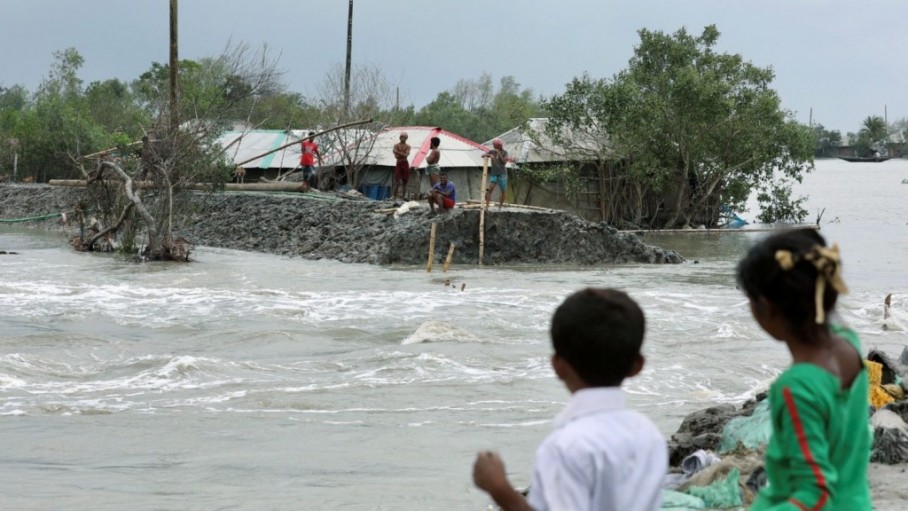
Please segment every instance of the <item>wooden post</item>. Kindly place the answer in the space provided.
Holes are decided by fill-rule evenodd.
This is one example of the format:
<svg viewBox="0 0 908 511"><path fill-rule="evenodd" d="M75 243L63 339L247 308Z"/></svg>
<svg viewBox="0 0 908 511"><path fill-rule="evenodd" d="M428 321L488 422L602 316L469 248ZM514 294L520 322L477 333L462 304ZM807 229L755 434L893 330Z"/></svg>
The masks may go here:
<svg viewBox="0 0 908 511"><path fill-rule="evenodd" d="M434 253L436 234L436 224L434 221L431 225L429 247L427 267L427 272L431 272L433 264L434 258Z"/></svg>
<svg viewBox="0 0 908 511"><path fill-rule="evenodd" d="M479 230L479 255L478 262L479 266L483 266L484 244L484 230L485 214L487 205L486 196L487 181L490 157L489 155L483 155L483 170L481 184L481 202Z"/></svg>
<svg viewBox="0 0 908 511"><path fill-rule="evenodd" d="M353 0L349 0L348 15L347 38L345 75L344 82L344 112L345 118L349 115L350 99L351 56L352 42L353 10Z"/></svg>
<svg viewBox="0 0 908 511"><path fill-rule="evenodd" d="M175 137L179 126L178 89L178 68L179 64L178 51L178 0L170 0L170 59L169 63L170 91L170 122L171 136Z"/></svg>
<svg viewBox="0 0 908 511"><path fill-rule="evenodd" d="M447 272L451 263L453 256L453 255L455 248L455 243L451 241L449 249L443 268L443 272Z"/></svg>

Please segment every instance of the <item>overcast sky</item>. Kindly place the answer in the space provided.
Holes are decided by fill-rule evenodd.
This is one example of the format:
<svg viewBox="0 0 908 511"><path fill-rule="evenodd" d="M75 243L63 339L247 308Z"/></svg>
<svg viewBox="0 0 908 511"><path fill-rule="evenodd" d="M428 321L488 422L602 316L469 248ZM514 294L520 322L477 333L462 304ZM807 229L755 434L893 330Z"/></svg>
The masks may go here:
<svg viewBox="0 0 908 511"><path fill-rule="evenodd" d="M843 132L857 131L865 116L888 114L889 122L908 117L908 2L901 0L522 0L354 0L353 63L378 66L400 90L402 105L422 106L463 78L474 79L488 71L496 81L503 75L513 75L521 85L545 96L559 94L572 78L586 72L595 78L609 77L626 66L642 28L672 32L682 27L698 35L707 24L716 24L721 34L718 50L739 54L758 66L771 66L777 75L774 84L786 108L795 112L797 120L808 122L812 107L814 121ZM169 0L0 0L0 86L20 84L33 90L47 73L53 52L74 46L86 60L80 76L87 82L115 78L132 81L155 61L168 61ZM345 60L348 0L179 0L180 58L193 59L220 54L229 39L258 47L265 42L279 57L287 89L314 97L326 72Z"/></svg>

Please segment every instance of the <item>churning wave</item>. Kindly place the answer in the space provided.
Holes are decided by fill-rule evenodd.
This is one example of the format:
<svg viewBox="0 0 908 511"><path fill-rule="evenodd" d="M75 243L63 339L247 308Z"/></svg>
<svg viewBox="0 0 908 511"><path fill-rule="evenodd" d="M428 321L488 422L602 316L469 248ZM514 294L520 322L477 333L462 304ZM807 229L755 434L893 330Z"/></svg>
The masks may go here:
<svg viewBox="0 0 908 511"><path fill-rule="evenodd" d="M431 320L423 323L417 328L415 332L402 341L401 345L435 342L482 342L479 338L453 325L439 321Z"/></svg>

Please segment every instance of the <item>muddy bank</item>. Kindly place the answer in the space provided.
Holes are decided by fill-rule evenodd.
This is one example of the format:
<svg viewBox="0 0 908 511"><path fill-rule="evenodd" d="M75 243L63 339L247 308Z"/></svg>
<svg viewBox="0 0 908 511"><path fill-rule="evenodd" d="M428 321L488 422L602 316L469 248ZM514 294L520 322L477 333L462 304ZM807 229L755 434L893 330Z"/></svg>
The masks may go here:
<svg viewBox="0 0 908 511"><path fill-rule="evenodd" d="M452 242L456 245L453 262L459 264L477 264L479 251L479 211L458 209L433 216L423 203L398 216L378 211L395 207L394 203L299 194L224 193L212 195L197 194L195 211L184 224L175 226L175 235L184 237L195 244L318 259L377 264L426 264L431 224L436 222L435 261L443 261ZM484 264L573 264L586 265L636 262L649 263L680 263L684 259L676 252L645 244L637 237L602 224L588 222L565 212L492 208L485 216ZM83 189L30 185L0 185L0 219L20 218L71 211L83 193ZM60 218L28 223L53 229L61 227Z"/></svg>

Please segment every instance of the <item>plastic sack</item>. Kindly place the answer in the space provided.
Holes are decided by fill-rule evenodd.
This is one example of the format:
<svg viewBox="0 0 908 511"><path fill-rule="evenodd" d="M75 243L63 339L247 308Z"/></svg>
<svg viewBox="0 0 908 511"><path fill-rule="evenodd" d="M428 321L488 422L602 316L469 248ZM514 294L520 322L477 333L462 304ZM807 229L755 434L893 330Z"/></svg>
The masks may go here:
<svg viewBox="0 0 908 511"><path fill-rule="evenodd" d="M681 463L681 468L684 474L688 477L702 470L707 467L719 462L720 458L711 451L700 449L684 458Z"/></svg>
<svg viewBox="0 0 908 511"><path fill-rule="evenodd" d="M725 479L720 479L706 487L692 486L686 489L687 493L701 499L705 504L707 509L722 509L738 507L743 505L743 500L740 487L740 472L738 468L733 468Z"/></svg>
<svg viewBox="0 0 908 511"><path fill-rule="evenodd" d="M884 379L884 364L869 360L865 360L864 363L867 369L870 383L869 392L869 402L876 410L887 404L894 402L895 398L892 396L882 387Z"/></svg>
<svg viewBox="0 0 908 511"><path fill-rule="evenodd" d="M706 509L706 504L701 498L677 491L669 490L663 490L662 497L663 497L662 510L683 511Z"/></svg>
<svg viewBox="0 0 908 511"><path fill-rule="evenodd" d="M772 432L770 405L768 399L764 399L754 409L753 413L749 416L736 417L728 421L723 428L718 452L723 453L735 450L739 443L746 448L755 449L767 444Z"/></svg>

